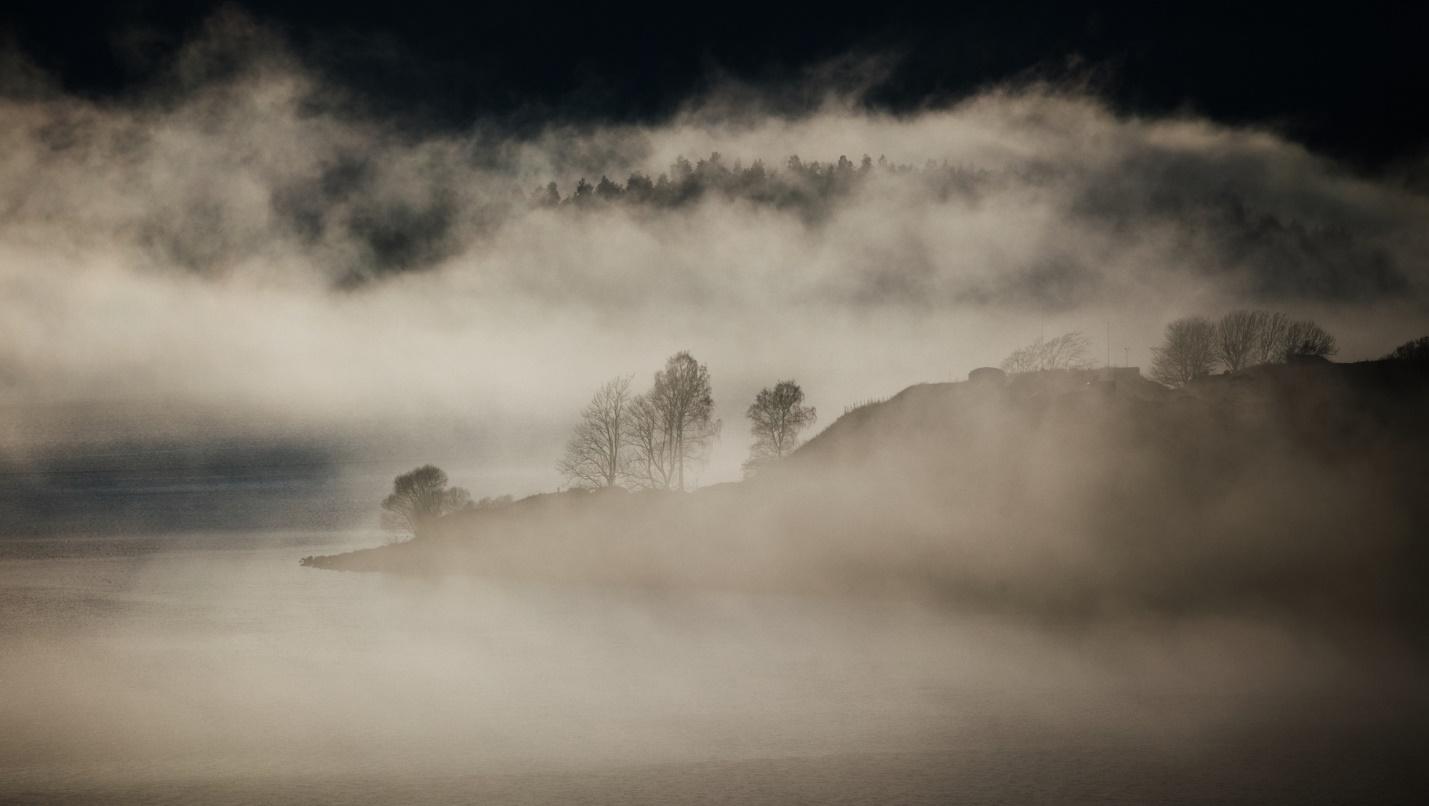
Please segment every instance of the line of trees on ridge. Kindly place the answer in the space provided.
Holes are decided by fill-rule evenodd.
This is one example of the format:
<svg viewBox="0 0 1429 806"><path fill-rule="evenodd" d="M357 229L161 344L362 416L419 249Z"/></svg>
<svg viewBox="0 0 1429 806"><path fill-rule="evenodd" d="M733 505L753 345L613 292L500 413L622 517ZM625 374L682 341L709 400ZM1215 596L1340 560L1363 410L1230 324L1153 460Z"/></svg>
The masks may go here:
<svg viewBox="0 0 1429 806"><path fill-rule="evenodd" d="M617 377L599 388L584 408L557 468L571 486L590 488L618 487L685 490L687 469L705 460L722 427L713 414L712 388L708 368L683 351L669 358L664 368L655 374L651 388L642 394L632 393L630 376ZM746 412L754 440L744 471L748 477L797 448L800 433L817 420L814 407L804 405L804 392L795 381L787 380L760 391Z"/></svg>
<svg viewBox="0 0 1429 806"><path fill-rule="evenodd" d="M937 197L972 196L997 178L994 172L930 160L921 167L891 162L881 156L875 160L866 154L856 163L843 154L835 161L803 160L795 154L787 158L782 166L769 166L757 159L747 164L741 160L727 161L718 151L692 162L680 155L667 170L653 178L637 170L623 183L603 175L594 184L583 176L565 197L554 180L530 193L530 202L537 207L589 207L613 202L671 208L694 203L711 193L779 208L797 208L815 214L831 201L856 189L862 181L876 174L903 176L921 181ZM1014 174L1035 174L1031 168Z"/></svg>
<svg viewBox="0 0 1429 806"><path fill-rule="evenodd" d="M655 489L685 489L687 469L705 459L722 426L713 414L712 387L708 368L683 351L671 356L663 369L655 373L651 388L643 394L632 393L630 375L613 379L600 388L581 412L580 420L556 468L572 486L592 488L622 486Z"/></svg>
<svg viewBox="0 0 1429 806"><path fill-rule="evenodd" d="M1179 387L1220 370L1228 373L1263 364L1285 363L1304 358L1327 358L1339 352L1334 337L1312 320L1293 320L1281 312L1244 309L1231 311L1215 321L1201 316L1184 317L1167 324L1161 344L1152 349L1151 379L1168 386ZM1012 352L1000 365L1005 372L1018 373L1067 369L1089 369L1093 367L1089 341L1081 332L1073 331L1048 339L1040 337L1033 342ZM1415 341L1400 347L1408 355L1414 349Z"/></svg>
<svg viewBox="0 0 1429 806"><path fill-rule="evenodd" d="M570 485L583 488L685 489L685 468L704 459L722 427L713 414L712 388L708 368L683 351L671 356L643 395L631 392L632 376L616 377L599 388L584 408L558 469ZM1170 386L1182 386L1221 367L1228 373L1260 364L1289 362L1301 357L1325 358L1338 352L1334 337L1310 320L1292 321L1282 313L1259 310L1235 310L1214 321L1196 315L1168 323L1162 345L1153 349L1152 379ZM459 510L495 508L513 503L511 495L473 501L464 488L449 486L447 474L431 464L395 477L393 492L382 501L382 525L397 537L421 535L435 520ZM804 405L805 393L795 380L783 380L760 391L746 411L753 439L743 473L750 478L799 447L802 432L817 421L816 408ZM1090 343L1082 333L1074 331L1017 348L1001 363L1002 370L1013 373L1091 368ZM1429 363L1428 336L1406 342L1381 358L1385 361ZM882 401L875 400L847 408L845 413Z"/></svg>
<svg viewBox="0 0 1429 806"><path fill-rule="evenodd" d="M1231 311L1215 321L1202 316L1183 317L1167 324L1161 345L1152 349L1151 378L1168 386L1180 387L1198 378L1210 375L1218 368L1228 373L1266 363L1287 363L1304 358L1327 358L1339 352L1334 337L1312 320L1292 320L1283 313L1244 309Z"/></svg>

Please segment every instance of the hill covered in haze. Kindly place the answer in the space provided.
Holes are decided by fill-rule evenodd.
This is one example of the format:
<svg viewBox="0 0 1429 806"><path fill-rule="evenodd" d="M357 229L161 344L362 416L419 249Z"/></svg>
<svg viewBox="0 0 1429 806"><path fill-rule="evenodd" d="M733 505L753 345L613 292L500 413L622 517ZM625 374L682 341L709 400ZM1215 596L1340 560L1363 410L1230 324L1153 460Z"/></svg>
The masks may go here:
<svg viewBox="0 0 1429 806"><path fill-rule="evenodd" d="M687 493L571 492L534 496L508 506L449 515L432 533L407 543L304 561L321 568L427 575L457 573L549 582L903 595L1067 619L1122 612L1210 612L1251 608L1400 630L1424 621L1429 515L1429 372L1405 361L1260 367L1202 380L1174 391L1141 378L1135 370L1046 372L910 387L888 400L851 410L785 460L752 480Z"/></svg>

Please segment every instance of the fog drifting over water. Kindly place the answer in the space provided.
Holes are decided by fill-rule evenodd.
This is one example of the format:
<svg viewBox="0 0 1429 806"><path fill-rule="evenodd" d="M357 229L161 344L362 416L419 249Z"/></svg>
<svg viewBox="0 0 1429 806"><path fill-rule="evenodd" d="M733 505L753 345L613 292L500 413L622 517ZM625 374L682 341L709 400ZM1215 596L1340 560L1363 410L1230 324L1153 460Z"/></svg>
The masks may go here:
<svg viewBox="0 0 1429 806"><path fill-rule="evenodd" d="M278 36L233 13L221 14L179 56L165 82L113 102L67 96L35 68L10 69L0 116L0 300L0 460L15 468L60 451L93 456L115 445L294 443L346 457L391 456L391 464L360 465L384 476L409 461L436 460L479 495L552 489L561 442L586 396L611 375L634 373L641 387L669 353L687 348L710 367L725 435L700 481L734 478L748 445L741 413L758 387L796 376L829 422L846 405L921 381L955 379L1041 334L1083 329L1100 359L1143 365L1167 319L1252 303L1317 318L1339 338L1342 359L1373 357L1420 333L1429 310L1429 201L1388 177L1360 177L1267 131L1229 129L1199 118L1139 119L1117 113L1077 86L995 86L953 105L895 117L864 111L856 94L829 92L816 112L788 115L746 90L716 92L662 125L559 128L517 134L481 124L460 135L411 129L322 81L289 54ZM677 159L704 160L717 151L726 165L759 161L788 178L787 157L826 163L869 156L913 171L878 170L809 210L714 191L677 205L614 203L543 208L532 201L551 180L569 197L578 180L664 174ZM917 171L930 162L962 171L968 182L951 192Z"/></svg>
<svg viewBox="0 0 1429 806"><path fill-rule="evenodd" d="M1138 378L1054 372L939 387L1042 335L1082 330L1097 360L1143 365L1168 319L1255 305L1317 320L1337 337L1341 361L1374 357L1427 330L1429 298L1429 200L1393 175L1358 175L1268 130L1231 129L1197 116L1134 118L1077 82L992 85L957 102L896 116L869 111L856 88L880 63L847 61L783 95L724 85L660 124L434 130L390 115L303 65L279 35L230 10L213 18L155 85L105 101L78 97L0 47L0 799L207 802L1004 802L1415 802L1428 706L1424 677L1422 376L1412 366L1271 367L1175 393ZM613 376L633 375L637 393L678 349L708 365L723 435L697 485L736 478L749 446L743 412L759 388L794 377L826 427L849 405L887 396L754 481L690 494L569 493L463 512L412 542L354 554L388 539L368 527L395 474L432 461L477 497L555 489L562 446L589 394ZM580 182L626 184L637 173L657 191L569 201Z"/></svg>
<svg viewBox="0 0 1429 806"><path fill-rule="evenodd" d="M1409 753L1427 712L1417 665L1379 650L1353 654L1267 618L1115 619L1094 630L1045 630L1016 619L935 610L900 601L687 592L671 597L623 591L321 572L297 567L299 553L342 547L331 535L236 535L195 538L9 541L0 545L1 669L10 695L0 699L0 794L26 802L385 803L395 801L537 803L709 803L736 795L749 802L831 801L921 803L1105 802L1109 797L1164 803L1393 801L1421 789Z"/></svg>

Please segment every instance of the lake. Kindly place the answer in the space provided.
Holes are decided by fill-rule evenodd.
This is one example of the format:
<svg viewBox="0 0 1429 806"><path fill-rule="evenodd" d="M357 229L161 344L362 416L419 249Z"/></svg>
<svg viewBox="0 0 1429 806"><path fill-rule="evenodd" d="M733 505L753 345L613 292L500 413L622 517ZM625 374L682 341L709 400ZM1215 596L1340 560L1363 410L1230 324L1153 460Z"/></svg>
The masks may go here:
<svg viewBox="0 0 1429 806"><path fill-rule="evenodd" d="M359 531L2 539L0 547L0 801L207 803L1108 803L1408 802L1422 799L1429 703L1414 655L1381 646L1345 646L1273 617L1214 615L1171 620L1132 614L1108 623L1056 626L1014 614L962 614L915 601L721 593L674 594L505 584L482 579L417 580L301 569L299 557L380 543L377 533Z"/></svg>

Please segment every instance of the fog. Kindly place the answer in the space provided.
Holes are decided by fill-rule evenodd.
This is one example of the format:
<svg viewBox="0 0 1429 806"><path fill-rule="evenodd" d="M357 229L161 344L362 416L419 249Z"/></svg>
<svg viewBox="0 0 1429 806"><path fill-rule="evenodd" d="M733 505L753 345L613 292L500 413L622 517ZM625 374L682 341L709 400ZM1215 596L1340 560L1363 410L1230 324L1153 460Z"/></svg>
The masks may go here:
<svg viewBox="0 0 1429 806"><path fill-rule="evenodd" d="M3 104L0 387L8 415L0 450L15 465L64 448L80 456L121 436L130 443L309 439L336 451L370 443L401 446L381 476L423 457L441 461L477 494L530 493L558 485L552 465L575 412L598 383L621 373L646 381L669 353L687 348L712 368L720 417L731 425L700 481L735 479L745 449L740 414L757 389L781 377L799 377L825 413L923 381L956 379L1042 334L1083 330L1099 359L1144 366L1166 320L1187 312L1215 313L1251 301L1318 318L1339 337L1342 359L1374 357L1422 329L1429 202L1389 177L1361 177L1266 130L1231 129L1191 116L1149 120L1118 113L1075 85L993 86L958 103L895 118L862 110L856 92L820 90L814 74L804 93L826 98L811 112L781 114L777 100L750 101L748 88L691 99L685 111L661 125L564 127L518 134L479 124L462 134L406 128L305 70L275 34L233 12L216 16L155 85L103 102L65 95L36 69L16 70ZM618 203L549 209L531 203L549 181L569 198L578 180L668 173L678 158L698 162L717 152L725 164L762 162L776 172L795 154L806 163L869 157L919 169L931 162L968 172L970 189L949 193L913 173L879 172L819 202L817 214L710 191L677 207Z"/></svg>
<svg viewBox="0 0 1429 806"><path fill-rule="evenodd" d="M1270 128L1232 128L1195 115L1137 117L1077 82L1015 81L897 116L869 110L858 89L878 59L811 72L791 97L727 82L658 123L435 129L392 116L301 63L279 33L229 10L212 18L154 83L105 100L80 96L8 51L0 98L0 796L56 801L927 802L1296 802L1412 799L1429 701L1423 685L1424 378L1402 368L1276 367L1179 391L1091 371L952 385L1042 335L1084 332L1096 364L1146 366L1168 320L1257 306L1317 320L1337 337L1341 362L1375 358L1424 331L1429 317L1429 198L1395 173L1364 174L1308 150ZM637 392L680 349L709 366L721 435L687 493L566 493L458 515L400 546L371 527L394 475L432 461L475 496L547 494L565 485L555 466L582 406L604 381L632 374ZM769 473L735 486L750 445L743 413L760 388L796 377L820 415L806 448Z"/></svg>
<svg viewBox="0 0 1429 806"><path fill-rule="evenodd" d="M1116 619L1093 631L1052 630L1017 619L953 612L895 600L705 593L670 597L624 591L325 573L297 567L299 552L343 547L328 536L273 534L143 542L115 540L6 543L5 609L0 787L9 797L39 801L376 802L413 798L434 802L713 802L735 793L758 803L804 798L896 802L1100 802L1118 796L1162 802L1203 802L1230 794L1235 802L1401 796L1414 791L1409 737L1426 712L1415 664L1380 652L1349 657L1329 643L1267 620L1239 618Z"/></svg>

